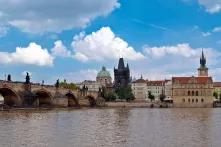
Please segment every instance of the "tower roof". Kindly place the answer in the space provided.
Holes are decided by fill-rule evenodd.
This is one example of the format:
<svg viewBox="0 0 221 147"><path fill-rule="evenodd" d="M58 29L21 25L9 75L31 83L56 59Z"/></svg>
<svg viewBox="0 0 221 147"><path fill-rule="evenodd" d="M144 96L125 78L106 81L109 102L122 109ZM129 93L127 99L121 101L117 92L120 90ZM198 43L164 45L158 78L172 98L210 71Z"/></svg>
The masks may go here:
<svg viewBox="0 0 221 147"><path fill-rule="evenodd" d="M205 68L206 66L206 59L203 51L202 49L202 54L200 58L200 64L201 68Z"/></svg>
<svg viewBox="0 0 221 147"><path fill-rule="evenodd" d="M107 68L103 66L101 71L97 74L97 77L101 78L106 77L111 77L110 73L105 69Z"/></svg>
<svg viewBox="0 0 221 147"><path fill-rule="evenodd" d="M124 64L124 60L125 59L121 58L120 57L118 65L118 69L124 69L125 68Z"/></svg>

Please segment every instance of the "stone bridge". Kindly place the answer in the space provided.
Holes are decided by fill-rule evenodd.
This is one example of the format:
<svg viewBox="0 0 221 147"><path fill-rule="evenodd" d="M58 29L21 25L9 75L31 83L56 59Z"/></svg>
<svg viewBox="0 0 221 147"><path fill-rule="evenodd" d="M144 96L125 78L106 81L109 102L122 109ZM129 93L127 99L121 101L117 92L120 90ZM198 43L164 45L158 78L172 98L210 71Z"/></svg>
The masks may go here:
<svg viewBox="0 0 221 147"><path fill-rule="evenodd" d="M0 81L0 94L3 96L4 100L4 104L8 106L21 107L50 107L54 106L63 107L72 107L89 106L93 106L97 104L98 104L99 94L98 92L91 92L89 91L85 92L81 92L78 90L73 90L67 89L60 87L58 88L54 86L37 84L28 84L20 82L16 82Z"/></svg>

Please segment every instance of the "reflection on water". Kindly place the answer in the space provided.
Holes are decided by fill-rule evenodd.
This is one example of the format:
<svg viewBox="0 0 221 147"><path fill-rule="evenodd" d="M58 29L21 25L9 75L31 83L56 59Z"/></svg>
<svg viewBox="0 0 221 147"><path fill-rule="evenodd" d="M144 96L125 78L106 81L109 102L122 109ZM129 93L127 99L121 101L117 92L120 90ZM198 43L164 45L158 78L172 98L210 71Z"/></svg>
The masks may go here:
<svg viewBox="0 0 221 147"><path fill-rule="evenodd" d="M178 147L176 146L183 147L221 147L221 109L81 109L83 110L61 111L63 110L58 111L26 112L0 112L0 146L5 147L15 147L19 146L36 147L64 147L81 146L85 147L108 146L120 147L124 146L135 147Z"/></svg>

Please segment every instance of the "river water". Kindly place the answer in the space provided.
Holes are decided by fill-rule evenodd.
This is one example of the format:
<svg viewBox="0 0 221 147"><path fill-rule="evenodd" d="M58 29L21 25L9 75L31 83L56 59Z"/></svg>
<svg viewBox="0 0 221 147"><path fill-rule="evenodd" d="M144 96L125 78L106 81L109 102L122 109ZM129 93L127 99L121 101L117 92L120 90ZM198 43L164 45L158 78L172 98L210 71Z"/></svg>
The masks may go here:
<svg viewBox="0 0 221 147"><path fill-rule="evenodd" d="M0 112L0 147L82 147L106 147L110 146L117 147L221 147L221 109L144 109L146 108L138 109L119 109L90 109L68 110L36 111L29 112L21 111Z"/></svg>

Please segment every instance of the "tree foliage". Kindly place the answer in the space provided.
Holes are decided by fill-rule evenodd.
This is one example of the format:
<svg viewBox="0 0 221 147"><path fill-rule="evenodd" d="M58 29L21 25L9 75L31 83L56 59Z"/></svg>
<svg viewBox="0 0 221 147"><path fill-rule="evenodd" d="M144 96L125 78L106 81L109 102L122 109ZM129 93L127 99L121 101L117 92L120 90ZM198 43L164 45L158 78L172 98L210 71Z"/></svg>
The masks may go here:
<svg viewBox="0 0 221 147"><path fill-rule="evenodd" d="M60 82L59 86L60 84L60 88L61 87L72 90L76 90L77 88L76 84L72 83L67 83L64 81L65 82Z"/></svg>
<svg viewBox="0 0 221 147"><path fill-rule="evenodd" d="M218 98L218 93L216 92L214 92L213 95L217 100Z"/></svg>
<svg viewBox="0 0 221 147"><path fill-rule="evenodd" d="M116 93L119 99L129 101L136 99L135 98L132 92L132 90L130 86L126 86L128 87L121 87L117 89L116 88Z"/></svg>
<svg viewBox="0 0 221 147"><path fill-rule="evenodd" d="M151 101L151 103L154 99L155 101L155 97L156 96L152 95L151 91L148 91L148 97Z"/></svg>

